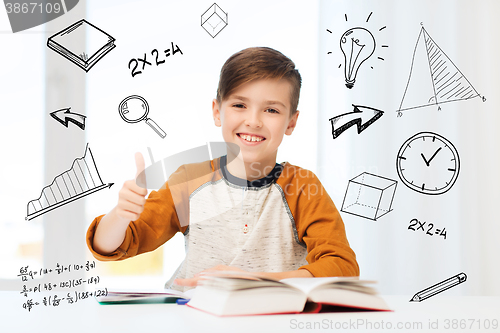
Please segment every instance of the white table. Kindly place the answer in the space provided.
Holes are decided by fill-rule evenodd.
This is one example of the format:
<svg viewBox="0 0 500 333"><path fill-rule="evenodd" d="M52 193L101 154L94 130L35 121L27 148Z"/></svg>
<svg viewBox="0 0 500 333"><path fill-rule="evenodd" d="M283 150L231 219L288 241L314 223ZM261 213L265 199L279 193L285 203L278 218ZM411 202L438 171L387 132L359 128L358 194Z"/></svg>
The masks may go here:
<svg viewBox="0 0 500 333"><path fill-rule="evenodd" d="M33 332L91 332L95 333L106 332L272 332L338 332L342 331L359 332L500 332L500 297L449 297L442 295L431 298L419 303L409 303L409 296L382 296L395 312L356 312L230 317L216 317L182 305L166 304L100 305L92 297L72 304L64 301L57 307L40 305L33 307L29 312L21 306L28 299L14 291L0 291L0 333ZM52 294L43 292L32 298L39 300ZM497 321L497 328L493 330L493 320ZM466 329L460 329L460 324L465 324ZM490 329L484 328L489 324Z"/></svg>

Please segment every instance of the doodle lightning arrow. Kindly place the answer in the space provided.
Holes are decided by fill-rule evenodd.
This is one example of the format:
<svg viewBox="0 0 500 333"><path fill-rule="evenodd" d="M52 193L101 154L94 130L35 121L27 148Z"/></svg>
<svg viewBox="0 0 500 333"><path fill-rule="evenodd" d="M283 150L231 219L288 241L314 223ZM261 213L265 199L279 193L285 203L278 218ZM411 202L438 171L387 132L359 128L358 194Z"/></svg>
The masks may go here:
<svg viewBox="0 0 500 333"><path fill-rule="evenodd" d="M86 116L74 113L73 113L69 110L72 108L64 108L66 109L61 109L50 113L51 116L60 123L67 127L68 127L68 122L71 122L75 124L83 130L85 129L85 120Z"/></svg>
<svg viewBox="0 0 500 333"><path fill-rule="evenodd" d="M331 123L332 127L332 131L333 139L337 138L341 134L353 125L357 124L358 135L383 115L383 111L374 108L358 105L353 104L354 110L353 112L346 113L329 119ZM368 120L365 120L369 117L372 117ZM340 125L336 124L340 122Z"/></svg>

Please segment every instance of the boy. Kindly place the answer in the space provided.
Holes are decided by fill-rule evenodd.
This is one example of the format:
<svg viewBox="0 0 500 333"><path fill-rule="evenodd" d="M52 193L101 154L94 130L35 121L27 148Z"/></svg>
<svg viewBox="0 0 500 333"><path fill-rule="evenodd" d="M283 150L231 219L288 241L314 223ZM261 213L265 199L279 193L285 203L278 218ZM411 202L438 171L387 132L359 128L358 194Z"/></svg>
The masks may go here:
<svg viewBox="0 0 500 333"><path fill-rule="evenodd" d="M211 104L215 125L222 128L223 138L227 145L227 155L210 161L184 165L174 173L160 190L151 192L146 201L147 190L138 186L134 180L126 181L120 192L117 206L106 215L98 217L92 222L87 233L87 245L98 260L120 260L156 249L178 232L185 234L186 257L165 287L183 290L196 285L201 272L213 270L244 270L275 278L335 276L358 276L360 271L355 256L346 238L343 222L337 209L317 178L313 173L287 163L276 164L277 150L285 134L291 135L297 123L299 113L297 109L301 83L301 78L292 61L278 51L268 48L260 47L245 49L231 56L222 67L217 95ZM136 154L138 177L144 168L142 155Z"/></svg>

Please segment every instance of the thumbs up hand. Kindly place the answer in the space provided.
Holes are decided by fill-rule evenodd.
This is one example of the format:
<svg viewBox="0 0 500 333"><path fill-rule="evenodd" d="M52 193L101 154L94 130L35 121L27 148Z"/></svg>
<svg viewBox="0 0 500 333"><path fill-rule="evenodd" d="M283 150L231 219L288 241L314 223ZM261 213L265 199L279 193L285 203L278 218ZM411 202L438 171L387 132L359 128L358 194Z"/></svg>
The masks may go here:
<svg viewBox="0 0 500 333"><path fill-rule="evenodd" d="M144 209L144 205L146 201L147 189L141 187L136 183L145 184L144 174L145 164L144 159L141 153L135 153L136 173L136 179L129 180L124 183L123 186L119 192L119 197L117 206L115 208L116 213L119 217L128 221L132 221L137 220Z"/></svg>

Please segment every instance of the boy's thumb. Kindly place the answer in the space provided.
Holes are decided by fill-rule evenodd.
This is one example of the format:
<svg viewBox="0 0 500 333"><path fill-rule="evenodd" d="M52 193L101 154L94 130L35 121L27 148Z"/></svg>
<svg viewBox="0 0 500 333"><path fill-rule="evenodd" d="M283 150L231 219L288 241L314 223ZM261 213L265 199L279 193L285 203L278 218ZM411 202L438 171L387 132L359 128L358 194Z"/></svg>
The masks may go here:
<svg viewBox="0 0 500 333"><path fill-rule="evenodd" d="M145 187L145 173L144 175L145 164L143 156L140 152L135 153L136 173L136 182L139 186L144 187Z"/></svg>

